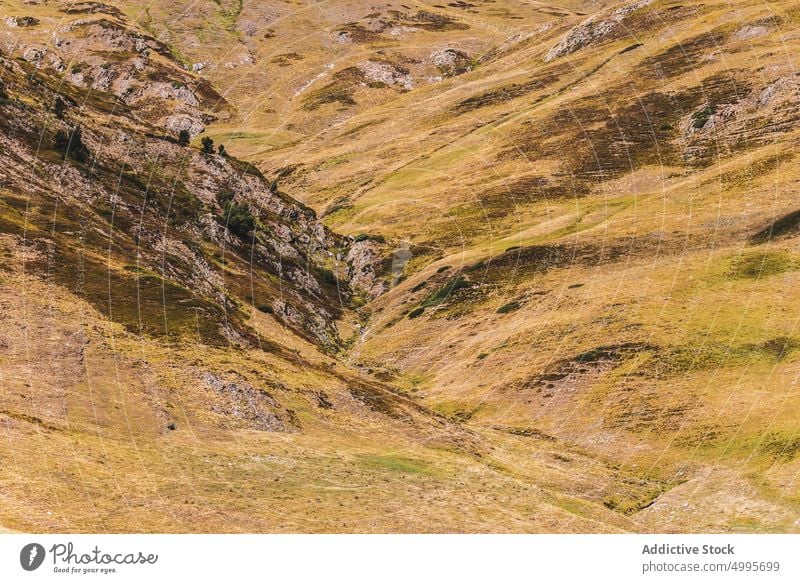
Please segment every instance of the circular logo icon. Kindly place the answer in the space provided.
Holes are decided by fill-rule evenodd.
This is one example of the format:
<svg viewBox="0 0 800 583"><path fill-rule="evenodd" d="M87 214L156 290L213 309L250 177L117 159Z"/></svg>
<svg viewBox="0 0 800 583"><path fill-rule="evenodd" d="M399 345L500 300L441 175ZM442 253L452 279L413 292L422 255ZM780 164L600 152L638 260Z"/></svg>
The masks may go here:
<svg viewBox="0 0 800 583"><path fill-rule="evenodd" d="M20 553L20 563L23 569L27 571L33 571L39 568L43 563L46 554L43 546L37 543L30 543L23 547Z"/></svg>

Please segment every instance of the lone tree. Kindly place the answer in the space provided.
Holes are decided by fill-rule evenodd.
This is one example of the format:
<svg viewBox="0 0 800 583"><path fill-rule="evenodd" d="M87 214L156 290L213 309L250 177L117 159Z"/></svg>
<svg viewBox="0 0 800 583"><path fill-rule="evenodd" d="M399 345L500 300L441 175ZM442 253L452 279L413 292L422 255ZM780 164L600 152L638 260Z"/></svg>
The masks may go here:
<svg viewBox="0 0 800 583"><path fill-rule="evenodd" d="M65 157L70 157L77 161L84 162L88 159L90 153L88 149L82 141L82 132L80 126L77 126L68 133L62 130L58 131L55 136L55 148L64 153Z"/></svg>
<svg viewBox="0 0 800 583"><path fill-rule="evenodd" d="M256 220L248 204L244 203L237 203L229 201L225 205L225 219L229 230L241 238L246 239L251 235L256 226Z"/></svg>
<svg viewBox="0 0 800 583"><path fill-rule="evenodd" d="M178 141L179 145L184 146L189 146L191 136L188 130L184 129L180 129L178 136Z"/></svg>
<svg viewBox="0 0 800 583"><path fill-rule="evenodd" d="M228 155L227 154L225 147L222 143L218 147L218 151L219 155L224 156Z"/></svg>
<svg viewBox="0 0 800 583"><path fill-rule="evenodd" d="M53 109L54 113L58 119L62 119L66 111L67 107L67 102L60 96L56 96L54 103Z"/></svg>
<svg viewBox="0 0 800 583"><path fill-rule="evenodd" d="M203 137L201 141L202 146L204 154L213 154L213 150L214 142L210 137Z"/></svg>

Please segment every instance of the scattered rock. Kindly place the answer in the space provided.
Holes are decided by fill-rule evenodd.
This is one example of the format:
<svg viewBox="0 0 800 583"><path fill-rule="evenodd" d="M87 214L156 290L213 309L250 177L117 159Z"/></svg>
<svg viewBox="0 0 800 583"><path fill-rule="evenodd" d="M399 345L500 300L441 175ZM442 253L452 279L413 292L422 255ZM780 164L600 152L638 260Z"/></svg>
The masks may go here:
<svg viewBox="0 0 800 583"><path fill-rule="evenodd" d="M17 28L27 27L31 27L35 26L39 24L39 20L33 17L29 16L22 16L18 17L10 17L5 20L7 26Z"/></svg>
<svg viewBox="0 0 800 583"><path fill-rule="evenodd" d="M555 59L577 51L600 39L604 38L616 30L628 15L642 8L651 4L653 0L640 0L621 6L609 12L604 11L587 19L573 29L557 44L548 51L544 58L545 62L549 62Z"/></svg>
<svg viewBox="0 0 800 583"><path fill-rule="evenodd" d="M297 431L297 422L290 413L283 411L279 413L279 406L277 402L270 394L243 381L234 382L226 381L215 375L207 372L203 376L203 380L206 386L214 392L219 398L216 404L212 405L212 411L230 417L245 423L248 427L262 431L279 432Z"/></svg>
<svg viewBox="0 0 800 583"><path fill-rule="evenodd" d="M472 70L472 61L468 54L462 51L451 48L447 48L435 51L431 55L431 61L440 71L445 76L449 77L459 75Z"/></svg>
<svg viewBox="0 0 800 583"><path fill-rule="evenodd" d="M408 70L390 63L370 60L360 64L358 67L363 73L367 81L382 83L389 85L397 85L402 87L407 90L413 89L414 85Z"/></svg>
<svg viewBox="0 0 800 583"><path fill-rule="evenodd" d="M351 245L346 258L349 267L348 276L352 288L366 293L374 299L387 291L387 283L379 277L386 267L387 258L383 257L383 246L380 242L370 239L355 242Z"/></svg>
<svg viewBox="0 0 800 583"><path fill-rule="evenodd" d="M749 40L763 36L769 33L770 29L766 26L762 25L748 25L739 29L733 36L733 40Z"/></svg>

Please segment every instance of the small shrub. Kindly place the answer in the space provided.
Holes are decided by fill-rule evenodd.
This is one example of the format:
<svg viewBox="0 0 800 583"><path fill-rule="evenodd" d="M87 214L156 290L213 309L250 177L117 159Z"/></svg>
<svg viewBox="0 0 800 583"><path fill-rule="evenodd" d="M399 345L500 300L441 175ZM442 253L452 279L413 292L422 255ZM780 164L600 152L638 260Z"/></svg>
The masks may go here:
<svg viewBox="0 0 800 583"><path fill-rule="evenodd" d="M332 270L325 268L321 267L317 269L319 276L326 284L334 285L338 284L338 279Z"/></svg>
<svg viewBox="0 0 800 583"><path fill-rule="evenodd" d="M751 237L751 242L756 243L763 243L775 238L793 234L800 230L800 209L783 216L771 223L767 228L763 229Z"/></svg>
<svg viewBox="0 0 800 583"><path fill-rule="evenodd" d="M466 268L464 271L468 273L474 272L484 268L486 265L485 261L482 260Z"/></svg>
<svg viewBox="0 0 800 583"><path fill-rule="evenodd" d="M225 147L222 143L218 147L218 154L222 156L226 156L227 154Z"/></svg>
<svg viewBox="0 0 800 583"><path fill-rule="evenodd" d="M273 307L267 304L260 304L255 307L260 311L267 314L273 314L274 312Z"/></svg>
<svg viewBox="0 0 800 583"><path fill-rule="evenodd" d="M501 314L505 314L513 312L517 310L521 307L519 302L515 301L511 301L497 309L497 313Z"/></svg>
<svg viewBox="0 0 800 583"><path fill-rule="evenodd" d="M178 136L178 144L185 147L189 145L191 137L189 131L185 129L180 129Z"/></svg>
<svg viewBox="0 0 800 583"><path fill-rule="evenodd" d="M40 21L36 18L31 16L24 16L15 18L17 26L22 27L30 27L38 25Z"/></svg>
<svg viewBox="0 0 800 583"><path fill-rule="evenodd" d="M62 151L66 150L70 144L70 134L69 134L63 130L58 130L55 135L54 140L54 145L57 150Z"/></svg>
<svg viewBox="0 0 800 583"><path fill-rule="evenodd" d="M228 203L232 202L234 196L233 192L229 191L221 191L216 194L216 199L221 208L225 208Z"/></svg>
<svg viewBox="0 0 800 583"><path fill-rule="evenodd" d="M774 458L784 460L792 460L800 454L800 437L793 435L782 435L773 431L764 438L760 448L762 451Z"/></svg>
<svg viewBox="0 0 800 583"><path fill-rule="evenodd" d="M356 243L369 240L378 243L382 244L386 242L384 237L382 235L361 233L353 237L353 242ZM345 206L336 210L342 210L352 208L351 206Z"/></svg>
<svg viewBox="0 0 800 583"><path fill-rule="evenodd" d="M412 319L416 318L420 316L424 313L425 309L424 307L418 307L413 310L408 314L408 318Z"/></svg>
<svg viewBox="0 0 800 583"><path fill-rule="evenodd" d="M59 119L63 119L65 113L67 108L67 102L60 96L56 96L53 107L54 115Z"/></svg>
<svg viewBox="0 0 800 583"><path fill-rule="evenodd" d="M250 237L255 229L256 224L256 220L248 204L244 203L236 203L230 202L225 205L225 218L228 229L233 233L243 239Z"/></svg>
<svg viewBox="0 0 800 583"><path fill-rule="evenodd" d="M768 340L757 346L760 349L773 356L776 360L781 361L790 353L800 348L800 342L790 337L782 336Z"/></svg>
<svg viewBox="0 0 800 583"><path fill-rule="evenodd" d="M422 302L421 307L431 307L439 304L445 301L449 295L461 289L469 288L473 285L458 275L452 280L430 295Z"/></svg>
<svg viewBox="0 0 800 583"><path fill-rule="evenodd" d="M201 142L203 153L208 154L213 154L214 140L207 136L202 138Z"/></svg>
<svg viewBox="0 0 800 583"><path fill-rule="evenodd" d="M83 143L81 128L77 125L73 130L68 133L62 130L57 131L55 138L55 148L63 153L67 156L84 163L89 157L89 151Z"/></svg>

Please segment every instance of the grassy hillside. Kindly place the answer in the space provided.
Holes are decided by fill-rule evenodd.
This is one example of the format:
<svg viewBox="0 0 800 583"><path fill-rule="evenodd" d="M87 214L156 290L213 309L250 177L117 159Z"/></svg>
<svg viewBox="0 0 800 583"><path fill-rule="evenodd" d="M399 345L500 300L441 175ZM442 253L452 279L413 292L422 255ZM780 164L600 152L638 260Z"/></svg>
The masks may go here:
<svg viewBox="0 0 800 583"><path fill-rule="evenodd" d="M797 512L796 401L791 386L796 375L797 309L790 290L797 275L795 170L798 104L794 58L785 50L796 34L796 15L792 4L724 3L690 7L676 2L651 2L628 13L603 36L593 37L581 16L562 16L549 28L528 27L531 37L489 52L470 72L408 92L376 107L362 106L352 117L298 143L268 152L244 152L265 169L298 165L282 182L285 188L322 211L328 224L343 232L384 238L387 254L408 245L412 253L399 284L370 306L371 320L351 353L352 360L387 370L426 403L475 427L526 426L626 463L679 486L640 514L643 525L680 529L769 528L765 504L778 504ZM615 22L618 8L597 11L592 22ZM712 503L744 496L748 504Z"/></svg>
<svg viewBox="0 0 800 583"><path fill-rule="evenodd" d="M0 301L2 311L0 420L6 432L0 526L15 530L413 532L798 531L800 461L798 304L792 293L800 277L795 164L800 107L793 51L800 14L791 2L682 3L671 1L539 3L475 0L449 3L290 2L103 4L14 3L3 7L3 60ZM88 155L57 144L80 124ZM229 153L202 153L201 137L211 137ZM244 204L256 222L233 219ZM183 128L192 143L178 143Z"/></svg>

